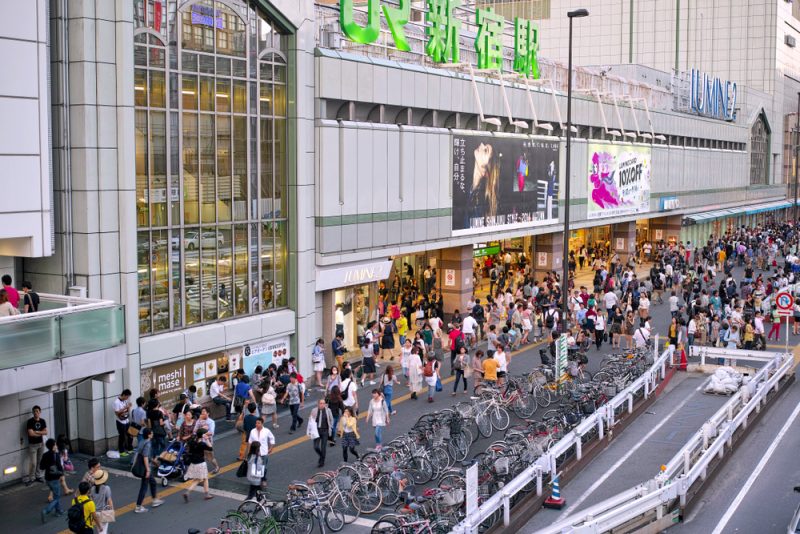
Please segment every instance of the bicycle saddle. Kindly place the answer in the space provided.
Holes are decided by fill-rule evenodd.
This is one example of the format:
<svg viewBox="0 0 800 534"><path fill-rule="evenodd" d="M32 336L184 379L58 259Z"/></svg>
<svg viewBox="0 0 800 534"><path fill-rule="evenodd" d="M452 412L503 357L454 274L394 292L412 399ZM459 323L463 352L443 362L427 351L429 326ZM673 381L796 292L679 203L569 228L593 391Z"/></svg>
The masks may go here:
<svg viewBox="0 0 800 534"><path fill-rule="evenodd" d="M188 528L188 534L200 534L201 531L198 529L194 528L190 528L189 530Z"/></svg>

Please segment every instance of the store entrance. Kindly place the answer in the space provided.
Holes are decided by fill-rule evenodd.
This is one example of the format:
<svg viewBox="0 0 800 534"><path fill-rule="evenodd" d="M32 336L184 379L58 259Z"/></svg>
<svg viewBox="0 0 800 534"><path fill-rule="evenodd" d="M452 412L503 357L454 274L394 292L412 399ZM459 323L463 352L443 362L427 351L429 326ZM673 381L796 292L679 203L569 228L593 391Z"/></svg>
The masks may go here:
<svg viewBox="0 0 800 534"><path fill-rule="evenodd" d="M569 248L577 256L582 247L586 247L586 259L591 258L593 254L597 257L605 258L609 254L611 243L611 225L587 228L570 231Z"/></svg>
<svg viewBox="0 0 800 534"><path fill-rule="evenodd" d="M356 286L352 286L335 290L334 294L335 304L335 314L334 321L335 331L341 331L344 335L344 345L352 352L359 351L359 340L364 334L371 315L370 311L377 306L377 287L375 283Z"/></svg>
<svg viewBox="0 0 800 534"><path fill-rule="evenodd" d="M424 273L427 267L430 266L434 275L433 280L433 284L440 288L440 275L437 262L439 255L439 251L430 251L413 254L394 257L394 268L392 274L387 281L387 287L391 287L390 283L394 278L395 274L399 275L403 285L407 284L411 286L414 281L420 293L425 292L425 280Z"/></svg>

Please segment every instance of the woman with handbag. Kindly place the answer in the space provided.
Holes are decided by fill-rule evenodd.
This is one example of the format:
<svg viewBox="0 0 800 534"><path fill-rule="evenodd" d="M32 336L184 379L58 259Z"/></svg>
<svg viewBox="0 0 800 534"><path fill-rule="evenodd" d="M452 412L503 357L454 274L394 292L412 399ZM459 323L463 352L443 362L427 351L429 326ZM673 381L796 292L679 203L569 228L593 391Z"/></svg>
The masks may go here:
<svg viewBox="0 0 800 534"><path fill-rule="evenodd" d="M45 446L45 451L39 463L39 469L44 470L46 484L48 485L53 496L53 500L41 511L41 517L42 523L46 522L47 515L54 511L58 517L63 515L64 511L61 506L60 502L61 494L61 479L64 475L63 466L61 462L61 456L57 449L57 444L56 440L51 438L46 441Z"/></svg>
<svg viewBox="0 0 800 534"><path fill-rule="evenodd" d="M260 442L251 442L247 457L247 480L249 484L249 490L246 499L247 500L256 498L257 493L260 488L266 466L260 454Z"/></svg>
<svg viewBox="0 0 800 534"><path fill-rule="evenodd" d="M205 452L214 450L208 443L205 437L207 430L201 427L189 442L188 447L188 461L189 465L185 477L190 483L183 495L184 502L188 503L190 493L198 484L202 483L204 491L204 500L209 500L214 497L209 493L208 476L209 475L205 457Z"/></svg>
<svg viewBox="0 0 800 534"><path fill-rule="evenodd" d="M312 351L312 362L316 383L316 388L324 391L324 387L322 379L323 372L325 368L325 357L324 340L319 337Z"/></svg>
<svg viewBox="0 0 800 534"><path fill-rule="evenodd" d="M263 418L266 419L270 415L272 419L273 428L278 428L277 403L277 395L272 383L270 382L266 384L266 388L262 396L261 403L261 413Z"/></svg>
<svg viewBox="0 0 800 534"><path fill-rule="evenodd" d="M98 519L96 525L98 534L106 534L109 523L115 522L115 513L112 498L111 490L107 483L109 477L108 472L102 469L97 469L93 475L94 489L91 493L90 496L95 505L96 512Z"/></svg>
<svg viewBox="0 0 800 534"><path fill-rule="evenodd" d="M377 389L372 390L372 397L369 403L367 419L370 420L374 428L374 433L376 444L376 448L379 452L382 447L382 436L383 428L389 424L390 415L382 393Z"/></svg>

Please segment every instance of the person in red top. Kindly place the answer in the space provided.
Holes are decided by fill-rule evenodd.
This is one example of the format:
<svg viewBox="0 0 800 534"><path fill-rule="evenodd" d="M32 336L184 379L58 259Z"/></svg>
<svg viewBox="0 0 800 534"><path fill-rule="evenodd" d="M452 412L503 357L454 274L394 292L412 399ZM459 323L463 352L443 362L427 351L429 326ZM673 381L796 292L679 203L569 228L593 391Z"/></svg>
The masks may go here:
<svg viewBox="0 0 800 534"><path fill-rule="evenodd" d="M452 324L448 324L449 330L448 336L450 340L451 360L451 375L454 374L454 370L453 365L459 349L460 345L464 345L464 337L462 332L457 325Z"/></svg>
<svg viewBox="0 0 800 534"><path fill-rule="evenodd" d="M6 291L9 303L16 309L18 307L20 298L18 292L12 285L12 279L10 275L6 274L2 276L2 281L3 287Z"/></svg>

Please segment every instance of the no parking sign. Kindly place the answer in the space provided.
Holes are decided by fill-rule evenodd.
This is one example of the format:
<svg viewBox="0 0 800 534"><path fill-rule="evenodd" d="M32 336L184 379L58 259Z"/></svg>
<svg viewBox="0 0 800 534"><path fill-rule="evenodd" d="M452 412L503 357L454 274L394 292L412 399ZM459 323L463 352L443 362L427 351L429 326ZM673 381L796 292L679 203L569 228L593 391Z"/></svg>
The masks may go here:
<svg viewBox="0 0 800 534"><path fill-rule="evenodd" d="M785 291L782 291L777 294L775 298L775 304L779 315L784 316L791 316L793 312L794 299L790 293Z"/></svg>

